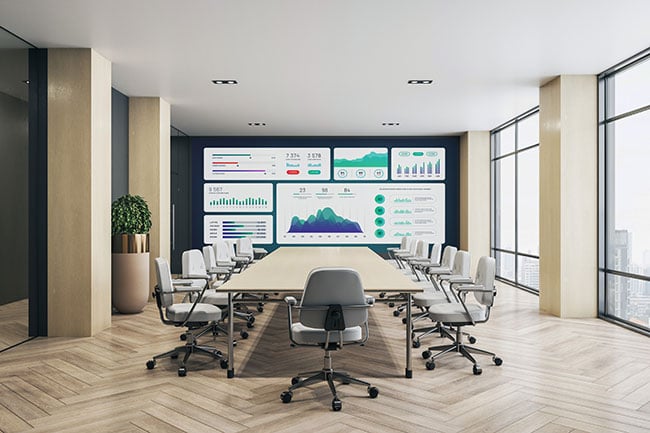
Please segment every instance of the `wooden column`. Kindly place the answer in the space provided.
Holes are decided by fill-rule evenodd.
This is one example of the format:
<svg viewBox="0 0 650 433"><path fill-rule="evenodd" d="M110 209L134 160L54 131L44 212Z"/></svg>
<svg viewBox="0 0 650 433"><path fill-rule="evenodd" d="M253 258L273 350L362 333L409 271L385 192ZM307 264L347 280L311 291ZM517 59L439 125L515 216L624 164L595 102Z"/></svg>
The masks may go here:
<svg viewBox="0 0 650 433"><path fill-rule="evenodd" d="M474 275L478 261L481 256L490 255L490 135L488 131L469 131L462 135L460 141L460 249L469 251L471 255L471 275Z"/></svg>
<svg viewBox="0 0 650 433"><path fill-rule="evenodd" d="M111 63L91 49L49 49L48 54L48 336L91 336L111 325L111 319L111 132Z"/></svg>
<svg viewBox="0 0 650 433"><path fill-rule="evenodd" d="M540 310L557 316L569 318L597 316L597 80L595 76L580 76L562 75L540 88Z"/></svg>
<svg viewBox="0 0 650 433"><path fill-rule="evenodd" d="M170 105L162 99L157 97L129 97L129 193L133 195L141 195L147 202L152 214L152 226L150 232L150 286L152 290L156 283L155 270L153 260L157 257L162 257L170 259Z"/></svg>

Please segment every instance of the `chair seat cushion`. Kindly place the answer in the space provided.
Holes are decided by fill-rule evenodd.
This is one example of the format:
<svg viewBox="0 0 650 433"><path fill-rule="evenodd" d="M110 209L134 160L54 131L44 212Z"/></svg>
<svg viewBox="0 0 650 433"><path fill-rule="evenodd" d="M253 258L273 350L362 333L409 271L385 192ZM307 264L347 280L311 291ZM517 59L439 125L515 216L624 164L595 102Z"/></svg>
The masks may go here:
<svg viewBox="0 0 650 433"><path fill-rule="evenodd" d="M217 321L221 319L222 313L220 308L214 305L202 303L199 303L192 313L189 322L204 322ZM166 315L169 320L176 322L180 322L184 321L188 313L192 307L193 303L179 303L170 305L166 310Z"/></svg>
<svg viewBox="0 0 650 433"><path fill-rule="evenodd" d="M464 308L460 303L446 303L433 305L429 309L429 316L432 321L447 323L458 323L463 324L472 322L468 318ZM467 304L467 309L475 322L482 322L486 320L486 310L478 304Z"/></svg>
<svg viewBox="0 0 650 433"><path fill-rule="evenodd" d="M300 323L294 323L292 326L292 332L294 340L298 344L316 344L325 343L327 334L323 329L312 328L304 326ZM362 340L362 330L360 326L353 327L347 328L343 331L343 342L352 342ZM339 332L330 332L330 342L339 342Z"/></svg>
<svg viewBox="0 0 650 433"><path fill-rule="evenodd" d="M228 294L224 292L218 292L213 289L209 289L204 292L203 298L201 300L202 303L215 305L222 306L227 306L228 302Z"/></svg>
<svg viewBox="0 0 650 433"><path fill-rule="evenodd" d="M421 307L425 307L437 304L444 303L448 303L447 297L441 292L435 291L427 291L429 292L417 293L412 296L415 306Z"/></svg>

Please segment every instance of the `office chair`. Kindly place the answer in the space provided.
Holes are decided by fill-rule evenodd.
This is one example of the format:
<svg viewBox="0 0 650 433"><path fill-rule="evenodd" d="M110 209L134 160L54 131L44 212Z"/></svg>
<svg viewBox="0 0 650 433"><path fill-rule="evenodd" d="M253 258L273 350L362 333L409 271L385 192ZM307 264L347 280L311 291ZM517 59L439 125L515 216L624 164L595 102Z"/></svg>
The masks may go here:
<svg viewBox="0 0 650 433"><path fill-rule="evenodd" d="M207 273L222 284L229 280L232 275L232 266L227 265L219 266L217 265L216 258L214 250L211 246L203 246L202 251L204 262Z"/></svg>
<svg viewBox="0 0 650 433"><path fill-rule="evenodd" d="M200 298L200 302L218 306L226 316L228 305L228 293L215 290L226 280L218 280L209 274L205 266L205 260L203 255L199 249L192 249L182 252L182 278L194 281L201 281L203 285L207 284L207 288ZM245 320L248 328L252 328L255 321L254 315L250 312L234 311L234 317ZM197 338L210 331L215 335L219 332L227 335L227 330L216 323L207 327L196 335ZM240 336L245 339L250 335L244 330L240 330ZM206 247L209 255L212 250L210 247Z"/></svg>
<svg viewBox="0 0 650 433"><path fill-rule="evenodd" d="M479 376L483 371L471 353L491 356L495 365L500 366L503 361L493 353L474 347L466 346L463 342L462 326L488 322L496 291L494 286L495 270L495 258L484 256L479 259L475 278L472 284L463 283L455 284L453 277L449 280L452 286L458 293L459 302L439 304L431 306L428 313L431 320L453 326L456 330L456 337L452 344L430 347L422 353L422 357L428 360L425 365L428 370L435 370L435 359L445 354L455 352L470 360L473 364L473 373ZM477 303L469 303L465 301L467 293L472 293ZM432 355L432 351L438 351L438 353Z"/></svg>
<svg viewBox="0 0 650 433"><path fill-rule="evenodd" d="M415 259L410 262L412 268L414 273L418 271L425 275L426 275L426 269L433 266L440 266L442 248L440 243L435 243L431 245L429 257L424 259Z"/></svg>
<svg viewBox="0 0 650 433"><path fill-rule="evenodd" d="M253 263L255 255L254 253L252 241L250 237L245 237L237 239L236 244L236 255L239 256L244 257L249 259L249 263Z"/></svg>
<svg viewBox="0 0 650 433"><path fill-rule="evenodd" d="M410 257L405 257L404 260L409 267L412 273L416 278L418 282L421 281L420 276L415 267L414 264L423 260L427 260L429 256L429 249L430 243L424 240L419 240L416 242L416 246L414 255Z"/></svg>
<svg viewBox="0 0 650 433"><path fill-rule="evenodd" d="M442 274L437 277L438 281L438 285L432 287L422 293L417 293L413 295L413 305L424 312L414 318L412 322L414 323L429 317L428 313L428 309L433 305L451 302L458 302L458 300L453 292L449 293L444 287L444 283L453 280L455 284L462 283L472 283L470 276L470 271L471 261L469 252L460 250L455 253L453 265L450 274ZM441 337L446 337L452 340L455 339L444 326L439 322L432 326L413 329L413 340L412 344L414 348L420 347L420 340L425 337L437 332L439 332ZM471 344L476 341L474 337L469 336Z"/></svg>
<svg viewBox="0 0 650 433"><path fill-rule="evenodd" d="M365 296L359 275L355 270L347 268L316 268L311 271L307 278L300 305L298 307L296 298L290 296L285 298L288 308L289 336L293 345L319 347L324 350L324 365L322 370L302 373L291 379L292 385L281 395L282 403L290 403L295 389L326 380L333 396L332 407L333 411L339 411L342 407L334 382L339 381L345 384L357 384L366 386L370 398L376 398L380 391L369 383L352 377L347 373L333 370L332 365L331 352L350 344L364 344L368 338L368 308L374 304L374 298ZM292 308L299 310L300 322L293 322Z"/></svg>
<svg viewBox="0 0 650 433"><path fill-rule="evenodd" d="M159 359L167 357L178 358L180 354L185 354L179 362L178 375L182 377L187 375L186 363L192 353L209 356L220 361L221 368L228 368L228 363L221 351L212 346L198 345L193 331L221 321L222 313L220 308L216 306L199 302L203 293L202 291L193 303L174 303L174 288L168 263L166 259L159 257L155 259L155 267L158 283L155 287L153 295L155 299L161 320L164 324L187 328L184 334L185 345L176 347L172 350L156 355L146 363L147 369L153 369Z"/></svg>
<svg viewBox="0 0 650 433"><path fill-rule="evenodd" d="M403 264L397 259L397 254L402 254L410 252L411 245L415 240L415 238L403 236L400 245L397 249L392 247L386 249L390 258L394 260L399 269L403 269Z"/></svg>

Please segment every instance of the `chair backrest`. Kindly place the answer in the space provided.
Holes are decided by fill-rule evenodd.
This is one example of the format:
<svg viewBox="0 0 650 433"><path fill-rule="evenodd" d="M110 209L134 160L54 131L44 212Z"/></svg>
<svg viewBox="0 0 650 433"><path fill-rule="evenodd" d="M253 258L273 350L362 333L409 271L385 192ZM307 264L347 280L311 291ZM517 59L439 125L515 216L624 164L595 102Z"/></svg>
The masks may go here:
<svg viewBox="0 0 650 433"><path fill-rule="evenodd" d="M458 250L455 255L454 262L451 273L454 275L465 277L470 277L470 270L471 264L470 253L466 251Z"/></svg>
<svg viewBox="0 0 650 433"><path fill-rule="evenodd" d="M441 244L439 243L436 243L432 244L430 253L429 258L431 262L436 263L440 263L441 255Z"/></svg>
<svg viewBox="0 0 650 433"><path fill-rule="evenodd" d="M479 260L476 271L475 284L481 285L487 289L492 289L487 292L473 292L476 300L483 305L490 307L493 305L494 295L495 265L495 258L487 256L482 256Z"/></svg>
<svg viewBox="0 0 650 433"><path fill-rule="evenodd" d="M172 283L170 268L167 260L161 257L159 257L154 259L155 265L155 269L158 283L158 287L161 292L161 302L162 306L166 307L174 303L173 294L174 289Z"/></svg>
<svg viewBox="0 0 650 433"><path fill-rule="evenodd" d="M235 249L235 242L233 241L227 240L229 241L224 241L227 247L226 252L227 250L230 259L232 259L236 257L237 255Z"/></svg>
<svg viewBox="0 0 650 433"><path fill-rule="evenodd" d="M423 240L418 240L416 243L416 247L415 256L419 258L423 258L426 259L428 254L429 244L429 243Z"/></svg>
<svg viewBox="0 0 650 433"><path fill-rule="evenodd" d="M214 249L210 246L204 246L202 249L203 256L206 269L212 269L216 267L216 261Z"/></svg>
<svg viewBox="0 0 650 433"><path fill-rule="evenodd" d="M254 253L253 248L252 239L249 237L245 237L237 239L236 246L237 250L237 254L241 256L249 256L252 258Z"/></svg>
<svg viewBox="0 0 650 433"><path fill-rule="evenodd" d="M411 238L411 242L409 244L408 249L409 253L411 256L415 256L418 247L418 243L422 242L421 241L420 239L415 238Z"/></svg>
<svg viewBox="0 0 650 433"><path fill-rule="evenodd" d="M399 248L404 250L407 249L408 245L408 241L409 237L405 236L404 235L401 239L400 246Z"/></svg>
<svg viewBox="0 0 650 433"><path fill-rule="evenodd" d="M213 244L213 248L215 253L215 258L217 262L227 262L231 260L230 249L228 243L224 240L218 240Z"/></svg>
<svg viewBox="0 0 650 433"><path fill-rule="evenodd" d="M442 255L442 258L440 263L441 267L446 267L451 269L453 265L457 251L457 247L449 246L449 245L444 248Z"/></svg>
<svg viewBox="0 0 650 433"><path fill-rule="evenodd" d="M324 267L313 269L308 275L300 305L304 307L319 306L341 305L346 327L359 326L367 322L368 317L367 308L346 308L346 305L366 305L363 286L358 272L349 268ZM305 326L322 329L324 325L327 309L321 310L302 309L300 313L300 322Z"/></svg>
<svg viewBox="0 0 650 433"><path fill-rule="evenodd" d="M193 275L207 275L207 272L203 255L201 251L197 249L193 249L182 252L182 276L185 278L189 277Z"/></svg>

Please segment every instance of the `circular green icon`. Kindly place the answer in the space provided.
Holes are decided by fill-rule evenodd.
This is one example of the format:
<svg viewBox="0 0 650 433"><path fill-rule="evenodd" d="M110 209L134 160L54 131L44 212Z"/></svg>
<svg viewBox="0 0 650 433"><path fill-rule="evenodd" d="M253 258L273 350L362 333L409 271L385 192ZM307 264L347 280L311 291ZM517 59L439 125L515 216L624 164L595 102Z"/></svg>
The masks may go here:
<svg viewBox="0 0 650 433"><path fill-rule="evenodd" d="M385 219L381 217L377 217L375 220L375 225L379 227L383 226L385 223Z"/></svg>
<svg viewBox="0 0 650 433"><path fill-rule="evenodd" d="M377 206L375 209L376 216L377 215L383 215L385 212L385 208L381 206Z"/></svg>
<svg viewBox="0 0 650 433"><path fill-rule="evenodd" d="M385 201L385 196L381 194L377 194L374 199L377 204L383 204Z"/></svg>
<svg viewBox="0 0 650 433"><path fill-rule="evenodd" d="M382 229L379 229L375 230L375 236L378 238L383 238L385 235L385 231Z"/></svg>

